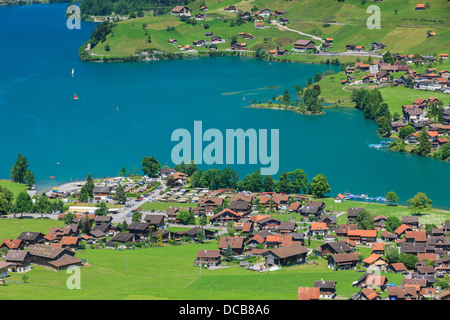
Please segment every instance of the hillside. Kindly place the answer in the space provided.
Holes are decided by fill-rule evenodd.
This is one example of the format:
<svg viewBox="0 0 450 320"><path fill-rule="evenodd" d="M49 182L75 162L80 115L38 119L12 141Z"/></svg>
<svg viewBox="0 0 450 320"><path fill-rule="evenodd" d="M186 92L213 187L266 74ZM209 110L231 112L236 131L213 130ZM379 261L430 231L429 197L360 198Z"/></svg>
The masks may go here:
<svg viewBox="0 0 450 320"><path fill-rule="evenodd" d="M347 0L343 2L328 0L309 1L305 0L290 1L248 0L225 0L220 3L216 0L196 0L188 5L193 17L187 21L183 21L178 17L168 13L156 16L154 11L145 12L143 17L122 20L117 22L105 41L92 48L91 55L97 57L128 57L147 49L153 49L167 53L180 53L180 48L168 42L169 39L176 39L179 45L192 47L195 40L208 40L205 36L205 32L212 32L226 41L217 45L217 52L224 52L230 48L230 41L241 32L250 33L254 36L253 40L246 41L248 55L259 48L271 49L282 48L291 51L294 42L300 39L333 38L333 44L328 51L337 52L348 60L343 53L347 44L363 45L368 51L372 42L380 42L386 45L386 50L403 54L437 54L450 51L448 43L450 29L446 24L446 19L450 5L446 0L434 0L427 10L414 10L419 0L389 0L374 3L380 8L380 29L368 29L365 22L371 14L366 12L368 6L375 4L371 1L364 4L359 0ZM268 8L272 11L283 11L283 15L262 16L266 29L255 29L255 22L243 20L241 25L237 19L238 13L228 11L224 8L234 5L240 14ZM314 61L319 62L324 58L303 54L298 54L280 58L296 61ZM279 26L271 24L270 20L277 20L281 17L289 19L288 28L311 36L301 35L297 32L280 30ZM209 52L208 45L195 47L191 54L200 51ZM197 20L193 18L199 12L205 16L204 20ZM208 6L208 11L199 10L204 5ZM429 32L434 32L434 36L429 36ZM237 42L244 42L239 37ZM321 41L315 40L317 46Z"/></svg>

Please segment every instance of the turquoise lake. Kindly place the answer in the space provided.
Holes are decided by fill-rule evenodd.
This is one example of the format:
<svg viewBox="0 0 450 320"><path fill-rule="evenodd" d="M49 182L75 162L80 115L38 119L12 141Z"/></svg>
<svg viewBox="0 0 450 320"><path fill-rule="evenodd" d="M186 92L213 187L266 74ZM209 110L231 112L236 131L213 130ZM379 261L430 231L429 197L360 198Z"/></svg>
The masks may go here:
<svg viewBox="0 0 450 320"><path fill-rule="evenodd" d="M432 159L369 148L368 145L383 140L376 133L377 126L374 121L363 119L361 111L350 109L332 109L320 116L307 116L288 111L247 108L249 100L261 101L280 95L287 89L293 94L296 84L304 86L308 78L317 73L340 69L335 66L312 64L272 63L245 58L226 57L131 63L83 63L78 60L78 49L90 36L97 24L84 22L80 30L68 30L64 16L66 4L0 7L0 142L0 178L8 179L10 170L19 152L26 156L42 190L71 180L84 179L89 172L95 177L115 176L123 165L131 172L135 166L140 171L142 157L154 155L164 165L172 166L171 151L176 143L171 141L172 132L181 127L193 132L194 121L202 121L203 129L216 128L225 133L225 129L280 129L279 173L300 168L306 172L311 180L317 174L322 173L327 177L332 189L330 196L346 192L367 194L373 197L385 195L389 191L396 191L402 204L418 192L425 192L437 207L450 208L450 198L447 183L450 179L450 164ZM229 165L238 172L241 179L262 165ZM74 100L75 93L80 99Z"/></svg>

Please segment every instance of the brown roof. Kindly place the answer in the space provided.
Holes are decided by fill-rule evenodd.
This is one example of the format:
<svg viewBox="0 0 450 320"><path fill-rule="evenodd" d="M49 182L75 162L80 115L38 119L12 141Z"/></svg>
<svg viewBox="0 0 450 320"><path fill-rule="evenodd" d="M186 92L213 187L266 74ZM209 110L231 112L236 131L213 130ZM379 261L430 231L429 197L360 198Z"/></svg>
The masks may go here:
<svg viewBox="0 0 450 320"><path fill-rule="evenodd" d="M337 254L333 255L333 259L337 262L339 263L346 262L358 261L359 260L356 254L354 253L345 253L343 254Z"/></svg>
<svg viewBox="0 0 450 320"><path fill-rule="evenodd" d="M228 245L229 243L231 247L233 249L238 249L243 247L245 238L237 236L238 237L221 237L218 245L219 249L226 249Z"/></svg>
<svg viewBox="0 0 450 320"><path fill-rule="evenodd" d="M320 294L320 288L318 287L299 287L298 290L298 300L319 300Z"/></svg>
<svg viewBox="0 0 450 320"><path fill-rule="evenodd" d="M219 258L220 256L220 250L199 250L198 249L197 258Z"/></svg>
<svg viewBox="0 0 450 320"><path fill-rule="evenodd" d="M302 254L306 254L308 251L308 249L304 247L300 244L296 243L291 245L278 248L269 250L268 252L271 252L280 258L285 258L293 256Z"/></svg>

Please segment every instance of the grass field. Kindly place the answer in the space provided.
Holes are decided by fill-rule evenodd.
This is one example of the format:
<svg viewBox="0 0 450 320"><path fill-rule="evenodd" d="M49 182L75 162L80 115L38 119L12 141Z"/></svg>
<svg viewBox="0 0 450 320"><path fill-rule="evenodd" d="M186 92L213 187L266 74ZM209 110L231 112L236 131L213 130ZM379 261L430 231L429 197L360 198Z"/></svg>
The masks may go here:
<svg viewBox="0 0 450 320"><path fill-rule="evenodd" d="M316 264L287 267L279 271L259 273L236 266L215 270L203 269L201 278L199 267L193 267L193 261L199 249L217 249L217 241L205 244L189 244L181 246L161 247L121 251L103 249L87 250L76 255L82 259L86 259L90 266L81 268L81 290L68 290L66 284L70 275L64 271L58 272L46 270L40 267L33 267L33 270L27 273L29 277L28 283L22 283L21 274L14 274L7 280L11 282L0 291L0 299L50 299L54 300L87 299L147 299L222 300L236 299L255 300L293 300L297 299L297 286L312 286L315 280L337 280L337 295L348 297L359 290L350 284L362 275L355 271L347 271L335 272L326 266L326 261L319 259ZM387 273L388 280L400 285L402 279L401 275Z"/></svg>
<svg viewBox="0 0 450 320"><path fill-rule="evenodd" d="M27 187L25 184L15 183L12 182L8 180L0 180L0 186L9 189L13 194L15 199L20 192L25 192L27 191Z"/></svg>
<svg viewBox="0 0 450 320"><path fill-rule="evenodd" d="M43 218L43 219L24 218L22 219L0 219L0 242L4 239L16 239L21 233L25 231L42 232L43 234L47 234L51 227L61 227L65 225L62 220L47 219Z"/></svg>
<svg viewBox="0 0 450 320"><path fill-rule="evenodd" d="M231 26L229 21L236 18L236 13L230 13L224 10L224 6L235 5L241 12L250 11L255 5L258 9L285 10L284 16L290 19L289 28L324 38L329 37L334 39L331 51L344 51L347 44L363 45L366 49L370 48L370 43L377 41L384 43L391 52L428 54L444 53L449 50L448 41L450 30L445 25L448 17L446 13L450 7L446 0L434 0L428 10L420 11L414 10L417 0L393 0L375 3L380 9L381 27L377 29L367 29L366 19L370 16L366 11L371 2L362 5L360 0L349 0L344 3L326 0L309 1L305 0L289 1L247 0L249 1L229 0L225 3L220 3L215 0L197 0L189 4L193 15L198 13L201 5L206 4L209 10L205 21L196 21L195 25L182 22L176 17L168 14L163 16L153 17L150 13L144 17L118 22L105 42L97 45L92 51L96 55L115 57L123 57L132 55L145 49L154 48L168 53L180 52L175 46L168 43L168 39L176 39L180 45L191 45L194 40L206 39L204 32L209 31L227 40L227 43L217 45L219 51L229 48L231 37L241 32L252 33L256 39L247 41L249 51L255 50L261 47L268 49L285 48L290 50L296 40L310 38L291 31L280 31L274 26L260 30L255 30L253 22L248 22L238 26ZM304 62L305 55L295 55L292 60ZM429 29L437 34L432 37L426 37ZM200 51L209 51L203 47L195 47ZM166 27L174 27L174 30L167 31ZM149 34L151 38L151 43L146 42ZM110 48L109 52L105 50L107 44ZM217 15L223 19L216 19ZM208 24L208 29L203 27Z"/></svg>

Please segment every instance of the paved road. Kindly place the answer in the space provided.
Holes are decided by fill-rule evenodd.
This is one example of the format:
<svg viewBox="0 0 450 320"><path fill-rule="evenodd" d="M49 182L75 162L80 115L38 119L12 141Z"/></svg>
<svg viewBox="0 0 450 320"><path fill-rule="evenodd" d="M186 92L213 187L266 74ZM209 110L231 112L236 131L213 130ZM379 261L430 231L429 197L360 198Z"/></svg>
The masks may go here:
<svg viewBox="0 0 450 320"><path fill-rule="evenodd" d="M127 217L127 214L131 213L131 211L135 210L148 201L151 198L145 197L144 200L138 201L134 199L126 202L125 206L121 208L119 212L115 214L111 214L109 215L113 217L112 222L115 223L121 223L125 220L129 224L130 224L132 220L131 216ZM166 189L167 187L162 179L158 178L157 181L161 183L160 184L161 188L156 190L152 191L152 197L158 197L161 192L162 191Z"/></svg>

